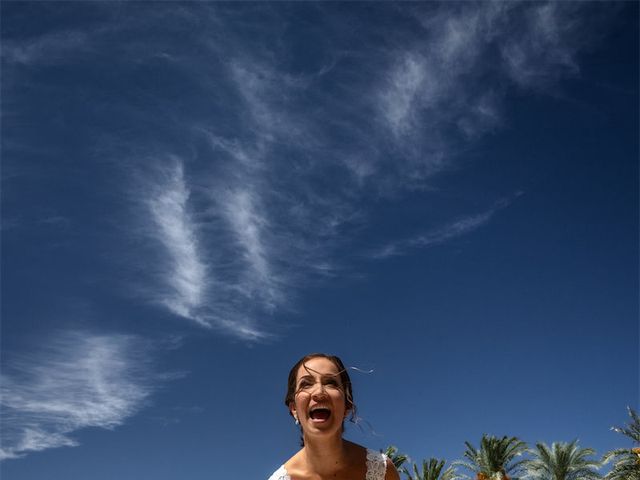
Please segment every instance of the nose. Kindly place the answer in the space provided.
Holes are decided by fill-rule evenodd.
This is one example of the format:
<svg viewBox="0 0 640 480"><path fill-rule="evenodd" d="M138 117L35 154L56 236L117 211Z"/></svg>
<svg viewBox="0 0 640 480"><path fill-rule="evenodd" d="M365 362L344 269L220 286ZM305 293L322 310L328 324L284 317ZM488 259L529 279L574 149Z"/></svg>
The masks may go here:
<svg viewBox="0 0 640 480"><path fill-rule="evenodd" d="M326 389L325 385L320 382L318 383L314 389L312 393L312 398L315 400L326 397Z"/></svg>

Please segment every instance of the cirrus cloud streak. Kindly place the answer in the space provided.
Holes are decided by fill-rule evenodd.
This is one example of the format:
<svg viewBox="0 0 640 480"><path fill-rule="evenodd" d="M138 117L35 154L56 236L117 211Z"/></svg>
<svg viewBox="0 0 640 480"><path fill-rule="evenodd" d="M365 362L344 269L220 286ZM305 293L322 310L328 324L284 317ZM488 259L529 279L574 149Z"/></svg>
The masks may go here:
<svg viewBox="0 0 640 480"><path fill-rule="evenodd" d="M81 332L65 332L48 339L46 346L29 355L10 356L3 367L0 403L1 407L2 429L0 459L16 458L32 452L65 446L76 446L80 443L72 434L89 427L112 429L122 424L145 404L154 389L153 374L150 368L148 343L135 336L121 335L100 335Z"/></svg>

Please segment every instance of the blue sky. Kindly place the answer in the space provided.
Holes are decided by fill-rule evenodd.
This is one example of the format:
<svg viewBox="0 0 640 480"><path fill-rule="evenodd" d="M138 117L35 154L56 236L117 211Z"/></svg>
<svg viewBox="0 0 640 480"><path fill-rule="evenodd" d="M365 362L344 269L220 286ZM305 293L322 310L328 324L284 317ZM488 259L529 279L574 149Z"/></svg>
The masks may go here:
<svg viewBox="0 0 640 480"><path fill-rule="evenodd" d="M361 420L347 429L347 437L375 449L394 444L416 461L433 456L460 459L466 439L477 445L482 433L517 436L530 443L577 440L601 454L626 442L608 428L626 422L626 405L638 407L638 3L411 3L5 2L2 6L2 474L8 479L90 479L265 478L297 449L298 434L282 402L288 370L299 357L314 350L339 354L353 370L354 393Z"/></svg>

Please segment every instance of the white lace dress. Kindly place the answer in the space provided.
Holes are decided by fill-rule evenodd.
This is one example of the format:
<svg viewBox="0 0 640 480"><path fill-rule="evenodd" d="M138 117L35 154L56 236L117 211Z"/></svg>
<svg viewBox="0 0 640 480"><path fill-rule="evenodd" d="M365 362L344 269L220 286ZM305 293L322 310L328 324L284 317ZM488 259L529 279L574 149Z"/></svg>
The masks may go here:
<svg viewBox="0 0 640 480"><path fill-rule="evenodd" d="M387 456L384 454L367 448L366 467L366 475L364 480L384 480L386 471L386 466ZM271 475L268 480L291 480L283 464L282 466Z"/></svg>

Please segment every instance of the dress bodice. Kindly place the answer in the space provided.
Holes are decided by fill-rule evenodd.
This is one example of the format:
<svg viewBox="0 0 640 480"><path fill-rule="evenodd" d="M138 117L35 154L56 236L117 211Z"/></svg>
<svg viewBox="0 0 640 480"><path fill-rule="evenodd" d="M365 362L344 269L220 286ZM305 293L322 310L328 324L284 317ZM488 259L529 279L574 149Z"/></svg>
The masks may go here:
<svg viewBox="0 0 640 480"><path fill-rule="evenodd" d="M384 480L386 469L386 462L387 458L385 454L366 448L366 475L364 480ZM283 465L270 476L268 480L291 480L291 479L286 469Z"/></svg>

